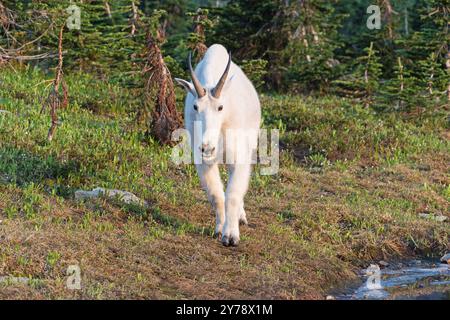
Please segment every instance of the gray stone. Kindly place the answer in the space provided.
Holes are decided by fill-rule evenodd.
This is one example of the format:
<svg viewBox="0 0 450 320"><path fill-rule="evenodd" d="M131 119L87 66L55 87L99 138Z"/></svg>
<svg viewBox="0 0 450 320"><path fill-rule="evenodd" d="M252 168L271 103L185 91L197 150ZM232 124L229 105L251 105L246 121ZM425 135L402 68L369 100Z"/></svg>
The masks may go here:
<svg viewBox="0 0 450 320"><path fill-rule="evenodd" d="M439 222L443 222L447 220L447 217L443 215L437 215L425 213L419 213L419 217L426 219L434 220L435 221Z"/></svg>
<svg viewBox="0 0 450 320"><path fill-rule="evenodd" d="M419 164L418 166L417 164L417 169L420 171L429 171L431 170L431 166L426 164Z"/></svg>
<svg viewBox="0 0 450 320"><path fill-rule="evenodd" d="M31 281L30 280L29 278L21 277L3 276L0 276L0 284L27 284Z"/></svg>
<svg viewBox="0 0 450 320"><path fill-rule="evenodd" d="M91 191L79 190L75 192L75 200L81 200L94 198L98 198L103 196L112 199L117 199L122 202L128 204L135 204L143 206L147 208L149 206L146 201L139 198L131 192L113 189L96 188Z"/></svg>
<svg viewBox="0 0 450 320"><path fill-rule="evenodd" d="M434 219L439 222L443 222L447 220L447 217L442 215L438 215L437 217L436 215Z"/></svg>
<svg viewBox="0 0 450 320"><path fill-rule="evenodd" d="M365 274L369 276L372 275L379 274L380 270L380 266L376 264L372 264L365 270Z"/></svg>
<svg viewBox="0 0 450 320"><path fill-rule="evenodd" d="M380 260L378 264L383 267L388 267L389 265L389 263L383 260Z"/></svg>

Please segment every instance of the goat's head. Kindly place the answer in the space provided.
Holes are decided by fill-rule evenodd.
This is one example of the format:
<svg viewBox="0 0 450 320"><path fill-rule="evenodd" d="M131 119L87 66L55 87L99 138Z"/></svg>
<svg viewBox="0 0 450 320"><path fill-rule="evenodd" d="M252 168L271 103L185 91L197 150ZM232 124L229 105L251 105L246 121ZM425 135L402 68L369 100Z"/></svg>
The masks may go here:
<svg viewBox="0 0 450 320"><path fill-rule="evenodd" d="M227 65L220 79L215 87L208 89L203 87L195 73L192 67L191 58L191 54L189 54L189 67L192 80L192 83L182 79L175 79L178 83L184 87L187 92L192 94L195 97L191 105L185 107L191 108L195 115L195 119L201 126L201 142L196 147L200 149L203 159L208 160L216 158L219 144L220 135L226 114L228 110L223 97L227 88L226 80L231 66L231 55L230 53Z"/></svg>

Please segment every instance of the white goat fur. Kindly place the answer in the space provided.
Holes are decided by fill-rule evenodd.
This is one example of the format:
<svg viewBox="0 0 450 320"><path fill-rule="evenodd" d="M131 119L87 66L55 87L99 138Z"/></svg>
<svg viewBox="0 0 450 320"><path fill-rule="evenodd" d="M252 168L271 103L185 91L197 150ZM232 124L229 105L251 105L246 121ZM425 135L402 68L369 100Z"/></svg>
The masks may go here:
<svg viewBox="0 0 450 320"><path fill-rule="evenodd" d="M205 146L210 150L216 151L213 158L196 165L202 185L206 190L208 198L216 212L216 234L222 234L222 244L227 245L237 245L240 239L239 228L239 223L247 223L244 207L244 197L248 188L251 172L251 162L249 157L246 161L226 162L229 176L226 192L223 192L223 186L219 172L217 155L223 151L226 159L236 159L237 154L252 155L254 146L247 144L240 144L224 138L228 129L244 131L253 136L249 138L257 142L261 119L260 102L256 91L251 82L240 68L232 62L227 78L219 98L213 96L214 89L225 70L230 55L222 45L215 44L210 47L195 69L195 74L206 92L205 96L199 98L192 83L180 79L176 79L188 92L185 102L184 114L185 118L185 127L194 138L194 121L200 121L202 125L201 144L190 141L194 154L201 145ZM198 110L193 109L195 104ZM223 106L221 112L219 106Z"/></svg>

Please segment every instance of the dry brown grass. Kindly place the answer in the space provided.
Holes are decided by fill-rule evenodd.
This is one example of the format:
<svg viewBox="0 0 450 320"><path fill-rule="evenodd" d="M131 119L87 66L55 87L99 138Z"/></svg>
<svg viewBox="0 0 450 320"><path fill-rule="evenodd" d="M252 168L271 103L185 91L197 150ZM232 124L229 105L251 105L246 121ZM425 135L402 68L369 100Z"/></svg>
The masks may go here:
<svg viewBox="0 0 450 320"><path fill-rule="evenodd" d="M333 289L357 277L355 271L379 260L394 260L412 256L439 256L449 249L449 223L420 218L419 213L425 213L449 216L450 182L448 171L449 156L444 127L406 122L394 115L375 115L341 100L325 99L304 101L301 97L263 97L265 123L285 130L281 137L288 146L281 153L280 173L273 176L260 176L256 167L245 202L250 226L243 226L239 248L225 248L213 236L214 216L205 194L201 189L193 166L175 166L170 160L171 150L134 132L133 117L103 117L72 106L60 111L64 121L51 145L42 142L47 133L47 119L39 115L39 106L33 90L43 80L39 74L3 74L2 107L15 115L1 116L0 168L0 276L18 276L31 278L29 285L0 284L0 299L20 298L116 299L123 298L150 299L219 298L320 299ZM79 203L72 198L75 190L93 188L99 186L130 191L151 204L148 211L101 199ZM82 289L73 291L66 289L66 270L70 264L79 264L82 274ZM352 151L361 153L354 159L333 161L321 150L346 153ZM312 152L301 162L292 145L303 142ZM96 96L77 86L90 100ZM383 143L390 146L386 149L376 148ZM287 107L292 114L287 117L284 111Z"/></svg>
<svg viewBox="0 0 450 320"><path fill-rule="evenodd" d="M0 274L27 276L40 280L34 285L16 285L2 286L0 298L39 299L43 298L110 299L126 298L147 299L187 298L206 299L256 299L260 298L283 299L321 299L331 287L355 278L355 270L373 260L398 258L434 248L439 251L445 242L439 244L432 234L438 232L444 237L449 224L442 225L416 218L404 224L395 219L392 212L377 208L375 199L405 199L413 203L418 212L433 202L434 210L447 207L448 203L433 190L421 192L423 183L450 183L438 162L430 162L430 170L424 172L402 164L386 170L354 169L345 173L333 170L323 173L312 173L300 167L282 170L280 176L270 180L271 189L253 188L246 199L250 225L242 228L243 242L238 248L226 248L209 236L191 231L179 233L151 218L140 221L117 207L102 200L97 203L80 205L68 200L62 206L46 196L44 203L49 203L38 222L22 218L4 219L1 225ZM161 211L168 215L197 226L210 227L214 220L209 205L200 190L193 190L194 204L184 208L163 199L158 199ZM65 289L66 269L69 264L79 264L82 270L83 288L79 292ZM390 230L374 236L374 229L355 228L347 224L356 215L374 215L373 227L384 226ZM361 212L344 199L357 190L367 190L366 212ZM1 212L22 190L2 189L5 198L0 206ZM61 257L53 268L49 267L46 258L50 252L58 252ZM410 246L404 237L411 231L424 245ZM86 218L94 207L101 207L103 214ZM293 214L280 220L280 213L285 211ZM280 196L270 195L270 190L281 191ZM342 236L347 227L351 234L349 238Z"/></svg>

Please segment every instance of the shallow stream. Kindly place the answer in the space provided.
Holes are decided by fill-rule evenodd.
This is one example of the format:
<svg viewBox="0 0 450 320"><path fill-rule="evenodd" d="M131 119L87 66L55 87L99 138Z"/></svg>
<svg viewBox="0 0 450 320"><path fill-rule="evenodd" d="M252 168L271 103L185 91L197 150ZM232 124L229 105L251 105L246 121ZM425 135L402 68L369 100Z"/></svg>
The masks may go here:
<svg viewBox="0 0 450 320"><path fill-rule="evenodd" d="M375 300L384 299L417 299L450 300L450 265L434 261L426 261L414 260L406 262L389 264L384 267L377 265L372 265L366 269L361 271L361 277L358 284L352 284L349 288L345 289L343 294L336 295L334 299L343 300L350 300L354 299L358 300L365 299Z"/></svg>

